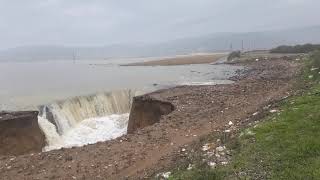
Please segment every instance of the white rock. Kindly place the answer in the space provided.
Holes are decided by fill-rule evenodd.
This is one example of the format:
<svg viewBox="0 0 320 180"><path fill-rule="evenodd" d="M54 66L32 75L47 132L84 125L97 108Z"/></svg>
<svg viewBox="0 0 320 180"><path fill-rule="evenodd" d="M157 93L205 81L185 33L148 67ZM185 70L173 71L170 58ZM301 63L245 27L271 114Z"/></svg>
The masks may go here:
<svg viewBox="0 0 320 180"><path fill-rule="evenodd" d="M205 144L202 148L202 151L208 151L210 148L209 144Z"/></svg>
<svg viewBox="0 0 320 180"><path fill-rule="evenodd" d="M253 113L253 116L255 116L259 114L260 113L257 112Z"/></svg>
<svg viewBox="0 0 320 180"><path fill-rule="evenodd" d="M208 162L208 166L212 167L210 168L215 168L216 167L216 163L214 162Z"/></svg>
<svg viewBox="0 0 320 180"><path fill-rule="evenodd" d="M171 172L166 172L162 174L162 177L168 179L171 174Z"/></svg>
<svg viewBox="0 0 320 180"><path fill-rule="evenodd" d="M222 152L225 148L224 146L218 146L220 147L216 147L216 151L218 152Z"/></svg>
<svg viewBox="0 0 320 180"><path fill-rule="evenodd" d="M188 170L192 170L193 168L193 167L190 163L187 169Z"/></svg>
<svg viewBox="0 0 320 180"><path fill-rule="evenodd" d="M187 150L184 148L182 148L181 151L184 152Z"/></svg>
<svg viewBox="0 0 320 180"><path fill-rule="evenodd" d="M229 130L225 130L224 132L229 133L232 131L228 129Z"/></svg>
<svg viewBox="0 0 320 180"><path fill-rule="evenodd" d="M234 124L233 123L232 121L228 121L230 122L228 123L230 126Z"/></svg>
<svg viewBox="0 0 320 180"><path fill-rule="evenodd" d="M279 111L275 109L274 109L269 111L271 112L269 113L275 113Z"/></svg>
<svg viewBox="0 0 320 180"><path fill-rule="evenodd" d="M209 157L211 157L216 154L215 153L214 151L209 151L211 152L208 152L205 154Z"/></svg>
<svg viewBox="0 0 320 180"><path fill-rule="evenodd" d="M227 165L229 163L225 161L220 163L223 165Z"/></svg>
<svg viewBox="0 0 320 180"><path fill-rule="evenodd" d="M308 76L309 79L312 79L313 77L313 75Z"/></svg>

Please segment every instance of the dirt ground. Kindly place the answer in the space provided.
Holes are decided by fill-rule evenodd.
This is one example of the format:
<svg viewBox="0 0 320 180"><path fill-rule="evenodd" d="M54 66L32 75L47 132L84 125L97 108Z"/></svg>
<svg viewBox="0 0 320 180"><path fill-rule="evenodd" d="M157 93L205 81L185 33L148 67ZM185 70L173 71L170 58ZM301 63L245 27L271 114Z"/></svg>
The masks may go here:
<svg viewBox="0 0 320 180"><path fill-rule="evenodd" d="M262 60L243 63L237 63L248 67L245 73L232 78L235 82L234 84L210 86L185 86L162 90L152 93L153 97L173 103L176 108L171 114L162 117L160 123L147 127L132 134L123 136L114 140L78 148L65 149L36 154L30 154L17 157L0 157L0 179L10 180L15 179L109 179L151 179L158 173L176 166L177 159L182 158L181 153L185 147L197 141L202 137L224 130L230 120L238 127L247 123L251 117L258 116L262 109L272 103L289 96L293 91L294 78L300 67L296 61L290 61L276 58L271 60Z"/></svg>

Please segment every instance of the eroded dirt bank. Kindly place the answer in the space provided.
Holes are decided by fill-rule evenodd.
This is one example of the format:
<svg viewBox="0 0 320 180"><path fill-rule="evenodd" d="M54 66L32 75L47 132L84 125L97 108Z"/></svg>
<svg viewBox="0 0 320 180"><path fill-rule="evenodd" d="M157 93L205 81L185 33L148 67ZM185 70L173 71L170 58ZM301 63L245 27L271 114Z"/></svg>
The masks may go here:
<svg viewBox="0 0 320 180"><path fill-rule="evenodd" d="M0 112L0 155L18 155L35 152L41 152L45 144L45 137L40 128L38 124L38 118L37 120L38 112L36 111L23 111L19 112Z"/></svg>
<svg viewBox="0 0 320 180"><path fill-rule="evenodd" d="M158 100L151 96L145 95L141 95L143 96L138 96L133 98L133 103L131 109L130 114L127 131L128 134L134 133L137 130L154 124L159 122L161 118L161 116L166 115L174 111L174 105L169 102Z"/></svg>
<svg viewBox="0 0 320 180"><path fill-rule="evenodd" d="M0 179L127 179L138 179L154 177L155 174L174 166L177 158L183 158L180 153L182 148L194 142L198 141L201 136L205 136L224 129L226 124L231 121L238 126L248 123L248 118L266 106L285 97L290 95L293 86L294 76L298 71L299 67L297 63L280 59L276 59L247 63L244 64L249 68L245 75L240 77L234 77L235 83L228 85L206 86L184 86L155 92L148 95L157 99L172 103L175 107L174 111L168 115L161 116L160 122L146 128L138 130L133 134L126 135L111 141L100 143L79 148L65 149L37 154L30 154L17 157L0 157Z"/></svg>

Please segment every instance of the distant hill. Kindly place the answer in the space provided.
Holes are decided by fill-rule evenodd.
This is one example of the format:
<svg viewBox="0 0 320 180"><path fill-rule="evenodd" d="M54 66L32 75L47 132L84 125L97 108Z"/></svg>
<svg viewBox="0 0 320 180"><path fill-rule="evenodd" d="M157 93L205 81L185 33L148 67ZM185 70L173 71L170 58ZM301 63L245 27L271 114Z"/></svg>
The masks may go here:
<svg viewBox="0 0 320 180"><path fill-rule="evenodd" d="M238 33L216 33L198 37L179 39L163 43L151 44L144 44L128 45L124 44L95 47L78 47L56 46L31 46L19 47L6 50L0 52L0 60L5 61L19 61L56 60L73 59L74 57L78 60L85 59L101 59L125 57L139 57L164 56L202 52L230 51L232 45L232 50L242 50L242 42L245 50L260 49L269 49L281 45L291 45L309 43L320 43L320 26L311 27L273 31Z"/></svg>

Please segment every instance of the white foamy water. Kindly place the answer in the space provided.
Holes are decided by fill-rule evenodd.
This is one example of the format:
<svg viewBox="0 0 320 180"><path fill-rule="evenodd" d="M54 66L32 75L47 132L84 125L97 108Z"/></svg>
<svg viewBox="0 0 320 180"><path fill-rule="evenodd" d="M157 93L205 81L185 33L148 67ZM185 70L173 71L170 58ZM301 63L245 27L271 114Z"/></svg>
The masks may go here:
<svg viewBox="0 0 320 180"><path fill-rule="evenodd" d="M52 103L48 105L43 106L40 114L56 125L59 134L63 134L71 128L72 128L84 120L97 117L103 117L108 116L114 114L122 114L129 113L132 99L135 95L141 94L141 92L132 90L120 90L122 91L117 91L102 93L86 96L82 96L71 98L65 100Z"/></svg>
<svg viewBox="0 0 320 180"><path fill-rule="evenodd" d="M82 96L68 99L43 106L38 117L38 122L42 131L43 131L46 137L47 146L43 150L47 151L64 147L67 148L86 145L87 144L91 144L116 138L126 133L129 116L129 113L133 97L141 93L133 90L121 90L123 91L118 91L103 93L87 96Z"/></svg>
<svg viewBox="0 0 320 180"><path fill-rule="evenodd" d="M129 115L128 113L126 114L116 115L116 114L108 116L86 119L77 124L75 127L71 128L66 132L62 136L57 133L55 125L51 123L46 119L42 117L39 117L38 121L41 128L45 133L47 139L48 145L44 149L44 151L48 151L56 149L65 148L77 147L89 144L93 144L99 142L105 141L119 137L125 134L127 130L127 126Z"/></svg>

